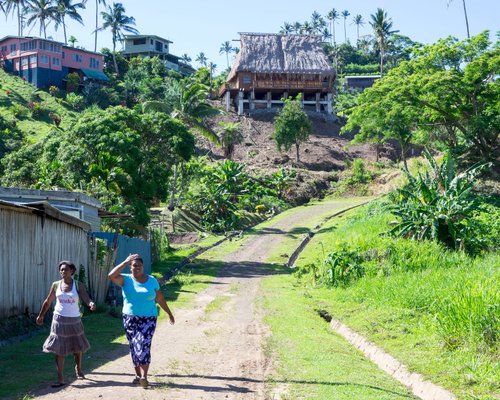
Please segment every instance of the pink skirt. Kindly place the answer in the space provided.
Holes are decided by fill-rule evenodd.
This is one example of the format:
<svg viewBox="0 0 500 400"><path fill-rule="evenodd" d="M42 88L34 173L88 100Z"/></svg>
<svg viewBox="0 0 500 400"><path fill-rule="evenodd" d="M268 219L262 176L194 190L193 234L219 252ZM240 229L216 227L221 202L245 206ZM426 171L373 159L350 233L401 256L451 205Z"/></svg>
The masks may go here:
<svg viewBox="0 0 500 400"><path fill-rule="evenodd" d="M83 326L80 317L66 317L54 314L51 326L51 331L43 346L43 351L47 353L53 353L64 356L73 353L85 352L91 347L85 335Z"/></svg>

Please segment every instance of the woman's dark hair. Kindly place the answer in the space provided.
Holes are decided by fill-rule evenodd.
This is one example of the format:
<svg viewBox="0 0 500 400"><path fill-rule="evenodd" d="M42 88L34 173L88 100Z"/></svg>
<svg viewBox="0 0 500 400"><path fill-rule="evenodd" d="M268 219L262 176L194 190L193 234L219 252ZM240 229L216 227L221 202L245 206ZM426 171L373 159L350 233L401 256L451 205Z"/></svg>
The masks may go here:
<svg viewBox="0 0 500 400"><path fill-rule="evenodd" d="M131 260L133 261L140 261L143 266L144 264L143 259L140 257L136 257Z"/></svg>
<svg viewBox="0 0 500 400"><path fill-rule="evenodd" d="M73 275L76 271L76 267L73 263L69 261L64 260L60 262L58 266L58 270L60 271L61 267L64 265L68 266L72 271L72 273Z"/></svg>

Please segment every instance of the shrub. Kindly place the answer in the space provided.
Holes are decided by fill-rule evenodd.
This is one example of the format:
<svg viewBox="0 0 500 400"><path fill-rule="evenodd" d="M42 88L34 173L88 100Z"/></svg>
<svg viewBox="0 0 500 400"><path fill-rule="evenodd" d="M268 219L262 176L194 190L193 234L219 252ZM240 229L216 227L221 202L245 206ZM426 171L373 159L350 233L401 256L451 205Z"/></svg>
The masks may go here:
<svg viewBox="0 0 500 400"><path fill-rule="evenodd" d="M40 117L43 112L43 108L40 103L31 101L28 104L28 108L30 111L32 117L35 118Z"/></svg>
<svg viewBox="0 0 500 400"><path fill-rule="evenodd" d="M68 93L66 97L66 101L70 107L76 110L81 110L84 108L85 104L85 100L83 96L75 94L76 93Z"/></svg>
<svg viewBox="0 0 500 400"><path fill-rule="evenodd" d="M351 250L346 243L342 243L339 249L328 254L324 262L324 268L322 272L322 279L324 283L333 286L347 286L352 282L362 277L365 271L362 265L364 258L360 255L360 251L358 248Z"/></svg>
<svg viewBox="0 0 500 400"><path fill-rule="evenodd" d="M49 87L49 92L51 96L56 97L60 94L60 89L56 86L53 85Z"/></svg>
<svg viewBox="0 0 500 400"><path fill-rule="evenodd" d="M475 252L481 245L477 240L477 235L480 231L479 225L472 215L478 210L478 198L472 194L474 181L488 164L476 164L460 174L457 170L455 163L451 156L446 155L440 165L433 159L429 152L425 151L425 156L431 167L431 172L419 173L417 178L406 172L409 183L390 197L393 203L391 210L399 219L394 222L395 227L390 231L395 235L418 240L431 240L438 241L450 248Z"/></svg>
<svg viewBox="0 0 500 400"><path fill-rule="evenodd" d="M10 110L15 117L21 117L25 115L26 113L26 109L21 104L17 103L13 103L10 108Z"/></svg>

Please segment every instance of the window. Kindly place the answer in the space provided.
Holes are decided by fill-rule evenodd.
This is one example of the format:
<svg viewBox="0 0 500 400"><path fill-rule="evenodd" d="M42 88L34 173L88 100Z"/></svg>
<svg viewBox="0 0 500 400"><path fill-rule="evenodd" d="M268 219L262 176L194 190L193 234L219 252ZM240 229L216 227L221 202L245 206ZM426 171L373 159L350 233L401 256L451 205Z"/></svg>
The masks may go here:
<svg viewBox="0 0 500 400"><path fill-rule="evenodd" d="M242 80L244 85L248 85L251 84L251 76L249 75L243 75Z"/></svg>
<svg viewBox="0 0 500 400"><path fill-rule="evenodd" d="M73 53L72 56L72 60L75 62L81 63L83 58L82 59L82 55L80 54Z"/></svg>
<svg viewBox="0 0 500 400"><path fill-rule="evenodd" d="M48 55L43 54L41 55L40 56L40 63L43 64L49 64L49 59Z"/></svg>
<svg viewBox="0 0 500 400"><path fill-rule="evenodd" d="M20 50L23 51L30 51L36 49L36 40L31 40L33 41L25 42L20 44Z"/></svg>
<svg viewBox="0 0 500 400"><path fill-rule="evenodd" d="M60 60L60 58L54 57L52 59L52 65L58 66L61 65Z"/></svg>
<svg viewBox="0 0 500 400"><path fill-rule="evenodd" d="M154 42L151 38L150 43L152 46L154 43Z"/></svg>
<svg viewBox="0 0 500 400"><path fill-rule="evenodd" d="M99 60L93 57L90 58L90 64L89 62L90 68L94 68L95 69L99 68Z"/></svg>
<svg viewBox="0 0 500 400"><path fill-rule="evenodd" d="M36 66L37 60L37 56L35 55L31 55L29 58L29 63L31 64L35 64Z"/></svg>
<svg viewBox="0 0 500 400"><path fill-rule="evenodd" d="M158 41L156 41L156 46L155 44L156 51L161 52L163 52L163 43L162 43Z"/></svg>
<svg viewBox="0 0 500 400"><path fill-rule="evenodd" d="M146 43L146 39L144 38L140 38L142 39L134 39L133 41L133 45L145 45Z"/></svg>
<svg viewBox="0 0 500 400"><path fill-rule="evenodd" d="M6 53L8 49L8 46L2 46L1 48L1 52L4 53Z"/></svg>
<svg viewBox="0 0 500 400"><path fill-rule="evenodd" d="M23 66L27 66L28 64L28 59L27 57L23 57L21 60L21 65Z"/></svg>
<svg viewBox="0 0 500 400"><path fill-rule="evenodd" d="M62 55L62 59L65 59L65 53L63 50Z"/></svg>
<svg viewBox="0 0 500 400"><path fill-rule="evenodd" d="M11 54L16 52L16 44L11 44L10 46L10 50Z"/></svg>

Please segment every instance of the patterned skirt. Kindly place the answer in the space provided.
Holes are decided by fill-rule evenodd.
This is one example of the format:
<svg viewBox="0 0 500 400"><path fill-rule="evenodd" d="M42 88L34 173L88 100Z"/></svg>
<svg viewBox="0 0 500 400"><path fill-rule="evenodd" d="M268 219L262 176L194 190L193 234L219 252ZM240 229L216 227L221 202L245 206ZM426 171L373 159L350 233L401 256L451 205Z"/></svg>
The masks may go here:
<svg viewBox="0 0 500 400"><path fill-rule="evenodd" d="M51 326L51 331L43 346L43 351L47 353L53 353L64 356L68 354L83 352L87 351L90 347L89 343L85 335L83 326L80 317L66 317L54 314Z"/></svg>
<svg viewBox="0 0 500 400"><path fill-rule="evenodd" d="M123 323L127 339L128 339L131 357L133 365L136 367L140 365L147 365L151 363L151 345L156 326L157 318L156 316L133 316L125 314L123 316Z"/></svg>

